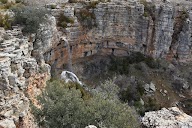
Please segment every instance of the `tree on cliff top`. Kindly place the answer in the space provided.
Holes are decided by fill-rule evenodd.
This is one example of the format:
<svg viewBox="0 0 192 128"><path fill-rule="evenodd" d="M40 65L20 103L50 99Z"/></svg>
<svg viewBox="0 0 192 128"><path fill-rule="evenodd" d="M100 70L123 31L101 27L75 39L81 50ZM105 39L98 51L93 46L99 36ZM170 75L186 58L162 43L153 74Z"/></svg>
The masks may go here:
<svg viewBox="0 0 192 128"><path fill-rule="evenodd" d="M39 100L42 106L42 109L38 109L36 108L32 110L40 126L51 128L83 128L88 125L91 124L101 128L103 127L112 128L135 128L140 126L137 120L136 115L132 109L126 105L121 103L118 101L110 99L106 99L101 96L103 95L98 94L91 97L87 99L83 99L82 90L78 89L78 86L71 84L66 84L59 81L53 81L48 84L45 90L40 97Z"/></svg>
<svg viewBox="0 0 192 128"><path fill-rule="evenodd" d="M14 22L15 24L19 24L23 26L24 27L23 30L24 33L36 33L39 28L41 23L45 22L46 20L45 16L50 13L49 11L43 8L38 8L32 7L23 6L19 7L15 7L11 9L14 11L15 15Z"/></svg>

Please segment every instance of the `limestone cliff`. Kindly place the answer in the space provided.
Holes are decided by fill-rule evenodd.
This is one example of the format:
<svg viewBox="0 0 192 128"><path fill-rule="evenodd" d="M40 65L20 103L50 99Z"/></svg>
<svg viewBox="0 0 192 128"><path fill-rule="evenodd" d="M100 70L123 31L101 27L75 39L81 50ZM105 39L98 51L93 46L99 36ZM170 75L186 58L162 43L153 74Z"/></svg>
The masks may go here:
<svg viewBox="0 0 192 128"><path fill-rule="evenodd" d="M180 4L176 4L169 2L160 2L156 3L152 2L141 3L138 1L113 1L104 3L100 2L91 8L86 6L88 4L81 3L65 4L65 8L52 9L53 14L57 19L59 12L75 20L74 23L68 23L66 28L58 28L58 33L60 33L58 42L54 40L53 47L48 49L44 54L45 61L52 65L56 69L62 69L68 62L71 57L72 63L76 63L80 59L87 56L96 55L108 55L125 56L129 55L131 51L140 52L155 58L164 58L168 60L176 60L180 62L191 62L191 37L192 31L191 27L192 23L190 6L192 3L189 2L187 6ZM83 19L78 14L83 12L83 11L89 14ZM67 38L67 42L62 38Z"/></svg>
<svg viewBox="0 0 192 128"><path fill-rule="evenodd" d="M49 77L50 70L50 66L44 63L44 64L39 65L34 57L31 56L31 52L33 49L33 45L30 38L22 35L21 28L15 26L12 30L7 30L1 29L0 32L0 99L1 97L0 106L0 127L7 128L14 128L18 127L22 128L31 127L36 127L33 121L33 117L30 113L30 99L32 102L34 97L38 94L37 91L41 89L44 84L43 84ZM32 92L36 91L35 96Z"/></svg>

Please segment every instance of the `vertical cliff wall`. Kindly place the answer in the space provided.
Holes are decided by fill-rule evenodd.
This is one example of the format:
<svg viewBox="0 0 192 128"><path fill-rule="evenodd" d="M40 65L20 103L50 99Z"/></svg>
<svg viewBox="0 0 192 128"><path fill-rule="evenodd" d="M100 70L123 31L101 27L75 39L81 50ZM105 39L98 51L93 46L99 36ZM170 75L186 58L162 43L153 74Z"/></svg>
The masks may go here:
<svg viewBox="0 0 192 128"><path fill-rule="evenodd" d="M150 2L126 1L119 1L117 2L113 1L104 3L100 2L91 8L89 4L81 3L66 4L64 8L56 9L52 10L54 16L58 19L58 14L61 13L75 20L74 23L68 23L66 28L62 28L58 27L58 41L52 42L54 46L43 53L46 61L56 69L62 69L68 62L70 57L73 64L85 57L95 55L106 55L125 56L129 55L131 51L140 52L144 54L149 55L155 58L164 58L171 61L176 60L182 62L190 62L192 57L191 50L191 35L192 31L191 27L192 23L191 15L190 2L186 5L167 2L160 2L156 3Z"/></svg>
<svg viewBox="0 0 192 128"><path fill-rule="evenodd" d="M35 128L36 124L33 121L33 117L30 112L30 101L33 102L37 95L41 92L41 88L45 85L46 80L50 77L50 66L44 63L39 63L35 58L30 55L33 49L32 37L28 37L23 35L20 27L15 26L12 30L8 30L0 29L0 100L0 127L7 128L17 128L15 127L24 128L29 128L27 127Z"/></svg>

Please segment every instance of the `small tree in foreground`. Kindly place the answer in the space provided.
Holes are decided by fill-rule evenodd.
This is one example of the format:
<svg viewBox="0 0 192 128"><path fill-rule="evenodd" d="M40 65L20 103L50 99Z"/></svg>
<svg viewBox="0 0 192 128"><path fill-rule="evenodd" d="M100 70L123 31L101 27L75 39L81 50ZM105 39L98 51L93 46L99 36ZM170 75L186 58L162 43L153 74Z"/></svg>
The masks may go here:
<svg viewBox="0 0 192 128"><path fill-rule="evenodd" d="M54 81L49 83L39 99L42 107L41 109L32 109L35 116L40 126L50 128L83 128L90 124L97 126L99 128L103 127L112 128L138 128L139 126L136 115L132 109L126 105L120 102L109 99L104 99L99 93L93 96L86 100L82 98L82 94L80 90L75 87L68 84L63 83L59 81Z"/></svg>

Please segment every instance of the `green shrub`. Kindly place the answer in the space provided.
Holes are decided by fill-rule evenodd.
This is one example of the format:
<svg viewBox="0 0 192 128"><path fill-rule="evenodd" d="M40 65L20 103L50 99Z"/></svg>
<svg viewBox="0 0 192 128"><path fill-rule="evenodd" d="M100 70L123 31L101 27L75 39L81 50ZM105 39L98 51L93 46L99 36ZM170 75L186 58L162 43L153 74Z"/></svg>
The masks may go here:
<svg viewBox="0 0 192 128"><path fill-rule="evenodd" d="M134 101L134 106L139 109L142 109L143 106L140 101L136 101L135 103Z"/></svg>
<svg viewBox="0 0 192 128"><path fill-rule="evenodd" d="M100 84L99 89L100 87L100 91L98 88L100 95L102 95L103 98L111 99L116 100L118 99L118 94L120 90L119 85L118 87L115 83L115 78L113 79L109 79L104 82L105 83Z"/></svg>
<svg viewBox="0 0 192 128"><path fill-rule="evenodd" d="M127 60L128 60L130 64L137 63L139 63L145 60L146 56L145 58L145 55L139 52L135 52L131 53L131 54L128 58L127 56Z"/></svg>
<svg viewBox="0 0 192 128"><path fill-rule="evenodd" d="M96 8L96 5L100 2L98 1L93 1L89 3L86 8L88 9L92 9Z"/></svg>
<svg viewBox="0 0 192 128"><path fill-rule="evenodd" d="M149 3L145 0L140 0L140 3L144 5L144 12L143 16L146 17L151 16L154 21L155 19L155 13L154 15L155 5L153 3Z"/></svg>
<svg viewBox="0 0 192 128"><path fill-rule="evenodd" d="M7 2L7 0L0 0L1 3L6 4Z"/></svg>
<svg viewBox="0 0 192 128"><path fill-rule="evenodd" d="M120 99L124 102L126 102L139 101L141 97L140 91L139 93L138 90L135 88L137 87L132 86L128 86L127 89L120 92Z"/></svg>
<svg viewBox="0 0 192 128"><path fill-rule="evenodd" d="M150 111L155 111L160 109L161 107L158 103L157 105L156 99L150 98L148 98L145 102L144 107L141 103L140 100L144 94L144 89L139 83L135 88L134 85L127 87L127 89L122 91L121 91L119 96L121 100L122 101L126 103L128 103L136 108L137 112L142 116L143 116L145 112Z"/></svg>
<svg viewBox="0 0 192 128"><path fill-rule="evenodd" d="M79 1L75 0L70 0L67 2L72 3L77 3Z"/></svg>
<svg viewBox="0 0 192 128"><path fill-rule="evenodd" d="M84 8L80 9L81 10L77 10L76 9L75 14L80 22L84 28L88 29L92 29L92 28L97 26L96 21L95 23L96 16L95 18L94 8L96 8L97 4L102 1L100 1L100 0L98 1L84 2L83 5L84 3Z"/></svg>
<svg viewBox="0 0 192 128"><path fill-rule="evenodd" d="M129 69L130 65L130 64L134 64L135 69L140 70L142 69L142 65L141 67L140 62L144 62L148 65L147 66L153 69L156 69L160 67L160 62L158 60L154 60L153 58L149 56L145 56L145 55L139 52L134 52L129 55L131 56L118 58L116 57L112 57L111 60L109 67L109 71L115 72L121 74L121 75L123 74L128 75L129 73L130 67Z"/></svg>
<svg viewBox="0 0 192 128"><path fill-rule="evenodd" d="M113 72L117 72L121 74L128 74L129 72L129 60L126 58L112 58L111 62L109 63L112 65L109 66L109 70Z"/></svg>
<svg viewBox="0 0 192 128"><path fill-rule="evenodd" d="M102 95L96 94L91 98L87 100L82 99L82 94L80 90L73 87L75 85L66 84L59 81L54 81L49 83L39 99L39 101L42 107L41 109L37 109L36 107L32 106L33 113L35 116L39 125L43 127L58 128L83 128L90 124L97 126L98 128L105 127L118 128L116 127L127 128L138 128L139 124L137 120L137 117L133 110L125 104L120 103L120 102L107 99L103 98ZM66 87L70 85L70 88Z"/></svg>
<svg viewBox="0 0 192 128"><path fill-rule="evenodd" d="M145 17L149 17L149 14L146 12L144 12L143 16Z"/></svg>
<svg viewBox="0 0 192 128"><path fill-rule="evenodd" d="M71 82L72 83L67 84L63 84L68 88L71 89L72 88L76 88L74 89L80 90L82 96L81 97L82 99L87 100L91 98L92 97L90 93L89 93L85 90L84 89L80 84Z"/></svg>
<svg viewBox="0 0 192 128"><path fill-rule="evenodd" d="M14 2L19 3L23 3L23 0L17 0Z"/></svg>
<svg viewBox="0 0 192 128"><path fill-rule="evenodd" d="M10 29L11 27L12 21L10 17L6 14L7 15L1 15L0 13L0 27L2 27L6 29Z"/></svg>
<svg viewBox="0 0 192 128"><path fill-rule="evenodd" d="M138 93L139 91L140 96L143 96L145 91L143 86L141 85L143 84L138 83L137 88Z"/></svg>
<svg viewBox="0 0 192 128"><path fill-rule="evenodd" d="M131 55L127 57L115 58L117 57L112 57L109 69L110 71L117 72L121 74L129 74L129 65L132 64L136 63L136 64L142 62L143 60L144 62L146 58L145 55L139 52L135 52L131 53ZM138 68L142 68L138 66L140 65L135 65L137 69Z"/></svg>
<svg viewBox="0 0 192 128"><path fill-rule="evenodd" d="M57 5L51 5L51 9L56 9Z"/></svg>
<svg viewBox="0 0 192 128"><path fill-rule="evenodd" d="M41 8L29 7L15 7L11 9L13 10L15 14L15 18L14 22L15 24L19 24L23 26L24 26L23 31L25 33L36 33L39 28L41 23L46 22L46 20L45 15L50 13L45 9Z"/></svg>
<svg viewBox="0 0 192 128"><path fill-rule="evenodd" d="M81 18L81 20L84 20L82 21L90 19L95 19L95 15L88 10L86 9L81 9L79 13Z"/></svg>
<svg viewBox="0 0 192 128"><path fill-rule="evenodd" d="M15 5L14 3L7 3L3 5L4 10L5 9L9 9Z"/></svg>
<svg viewBox="0 0 192 128"><path fill-rule="evenodd" d="M145 102L145 111L156 111L160 109L161 107L161 106L157 104L156 99L150 98L148 98L148 102Z"/></svg>
<svg viewBox="0 0 192 128"><path fill-rule="evenodd" d="M145 62L146 63L148 67L153 68L159 68L160 64L159 66L159 61L158 60L154 60L153 58L149 56L145 56L145 55L139 52L134 52L126 59L128 59L130 64L132 64L136 63L136 64L141 62ZM139 68L137 65L136 68Z"/></svg>
<svg viewBox="0 0 192 128"><path fill-rule="evenodd" d="M145 64L146 62L147 66L153 69L159 68L160 65L158 60L155 60L151 57L146 57L145 60Z"/></svg>
<svg viewBox="0 0 192 128"><path fill-rule="evenodd" d="M142 65L139 63L138 63L134 65L134 68L141 71L142 69Z"/></svg>
<svg viewBox="0 0 192 128"><path fill-rule="evenodd" d="M96 26L95 20L96 18L93 10L90 10L86 8L82 8L84 9L80 9L80 11L76 12L76 16L77 16L80 22L84 28L91 29Z"/></svg>
<svg viewBox="0 0 192 128"><path fill-rule="evenodd" d="M144 88L139 82L138 84L132 85L128 85L128 86L126 90L122 90L119 94L119 96L120 100L126 103L130 103L129 104L134 106L139 114L141 112L144 110L144 106L141 105L140 100L144 94Z"/></svg>
<svg viewBox="0 0 192 128"><path fill-rule="evenodd" d="M74 24L74 19L70 18L66 16L62 13L60 13L58 21L58 24L57 25L61 27L66 28L68 23Z"/></svg>
<svg viewBox="0 0 192 128"><path fill-rule="evenodd" d="M0 5L0 9L5 9L5 10L9 9L14 6L16 6L16 4L11 2L10 2Z"/></svg>
<svg viewBox="0 0 192 128"><path fill-rule="evenodd" d="M182 21L186 21L187 18L189 18L189 14L188 13L184 8L182 12L181 12L179 17L180 17Z"/></svg>

